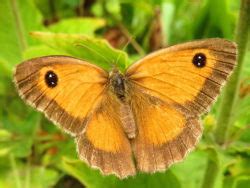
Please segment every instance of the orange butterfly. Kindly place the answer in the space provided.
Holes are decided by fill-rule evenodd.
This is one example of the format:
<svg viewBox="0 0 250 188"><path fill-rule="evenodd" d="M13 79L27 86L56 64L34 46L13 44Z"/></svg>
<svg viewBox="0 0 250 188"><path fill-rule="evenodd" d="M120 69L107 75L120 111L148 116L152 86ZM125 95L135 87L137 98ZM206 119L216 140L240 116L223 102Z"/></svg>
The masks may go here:
<svg viewBox="0 0 250 188"><path fill-rule="evenodd" d="M116 67L107 72L96 66L84 61L70 57L62 56L51 56L32 59L24 62L16 67L14 79L21 97L31 105L41 111L56 124L75 138L79 157L91 166L99 169L105 174L114 174L121 178L133 175L138 171L147 172L154 172L164 170L174 163L183 159L190 150L194 148L202 133L202 128L199 121L199 117L202 113L206 112L217 96L221 87L235 66L237 53L235 43L221 39L209 39L177 45L152 53L129 67L123 75Z"/></svg>

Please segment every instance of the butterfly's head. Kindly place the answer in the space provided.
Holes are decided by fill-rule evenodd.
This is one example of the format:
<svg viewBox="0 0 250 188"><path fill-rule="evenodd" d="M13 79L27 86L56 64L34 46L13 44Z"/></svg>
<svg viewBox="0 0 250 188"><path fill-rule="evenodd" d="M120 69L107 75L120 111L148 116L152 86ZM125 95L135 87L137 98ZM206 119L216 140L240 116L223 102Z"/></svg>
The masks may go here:
<svg viewBox="0 0 250 188"><path fill-rule="evenodd" d="M110 78L115 76L116 75L121 75L121 71L119 69L116 65L113 65L111 71L109 72L109 76Z"/></svg>
<svg viewBox="0 0 250 188"><path fill-rule="evenodd" d="M119 69L117 68L119 67L114 66L113 67L109 73L109 80L112 82L117 81L115 80L123 79L123 75Z"/></svg>

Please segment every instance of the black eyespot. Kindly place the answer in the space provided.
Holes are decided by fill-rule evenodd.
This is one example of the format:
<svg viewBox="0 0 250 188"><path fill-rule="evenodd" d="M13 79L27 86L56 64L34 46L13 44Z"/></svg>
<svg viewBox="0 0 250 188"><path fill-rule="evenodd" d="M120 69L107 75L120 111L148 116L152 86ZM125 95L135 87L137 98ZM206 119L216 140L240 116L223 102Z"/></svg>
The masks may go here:
<svg viewBox="0 0 250 188"><path fill-rule="evenodd" d="M58 76L52 71L48 71L45 75L45 81L48 87L49 87L53 88L57 86L58 80Z"/></svg>
<svg viewBox="0 0 250 188"><path fill-rule="evenodd" d="M197 53L193 58L192 62L196 67L201 68L205 66L206 64L206 58L205 54L201 53Z"/></svg>

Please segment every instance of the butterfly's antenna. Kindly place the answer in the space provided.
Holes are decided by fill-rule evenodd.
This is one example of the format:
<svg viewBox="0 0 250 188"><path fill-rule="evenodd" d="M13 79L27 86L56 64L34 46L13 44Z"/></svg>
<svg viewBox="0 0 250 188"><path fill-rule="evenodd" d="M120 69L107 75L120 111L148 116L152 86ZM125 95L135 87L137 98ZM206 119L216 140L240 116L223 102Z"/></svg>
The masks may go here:
<svg viewBox="0 0 250 188"><path fill-rule="evenodd" d="M117 58L115 62L115 66L117 67L118 62L122 54L123 53L119 53L119 56L118 54ZM131 40L129 39L126 43L122 49L122 51L124 51L126 47L130 44Z"/></svg>
<svg viewBox="0 0 250 188"><path fill-rule="evenodd" d="M78 43L74 45L86 48L91 51L95 53L104 60L105 60L106 63L107 61L107 65L108 63L111 67L112 65L108 59L100 53L97 51L91 48L84 44L83 44Z"/></svg>

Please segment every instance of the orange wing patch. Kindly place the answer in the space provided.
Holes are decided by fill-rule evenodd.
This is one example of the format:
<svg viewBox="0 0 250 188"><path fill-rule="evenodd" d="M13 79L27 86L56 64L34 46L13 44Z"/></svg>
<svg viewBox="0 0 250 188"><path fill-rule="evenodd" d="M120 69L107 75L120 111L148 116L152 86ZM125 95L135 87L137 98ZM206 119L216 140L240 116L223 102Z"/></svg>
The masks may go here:
<svg viewBox="0 0 250 188"><path fill-rule="evenodd" d="M108 115L107 111L102 111L104 112L98 112L93 115L88 123L88 126L86 130L86 138L92 143L95 148L103 150L106 152L111 152L115 153L121 151L126 148L128 143L127 139L125 139L126 135L124 133L123 129L122 129L120 120L116 118L119 118L115 112L109 113Z"/></svg>
<svg viewBox="0 0 250 188"><path fill-rule="evenodd" d="M95 66L80 60L73 58L61 56L51 56L47 57L32 59L17 66L15 76L15 81L20 94L27 102L41 111L44 111L47 117L64 128L68 132L72 134L77 134L83 130L85 126L87 117L91 110L94 109L101 99L106 86L107 78L107 73L101 69ZM45 76L48 71L52 71L57 77L57 82L55 87L49 87L46 83Z"/></svg>
<svg viewBox="0 0 250 188"><path fill-rule="evenodd" d="M208 67L205 68L201 71L192 65L192 60L191 58L195 52L190 50L182 53L178 52L174 54L167 54L162 57L157 57L151 60L147 60L143 67L141 62L135 69L139 73L131 75L131 79L138 81L139 84L151 90L161 91L159 93L167 95L172 97L164 97L169 102L174 101L174 102L183 104L189 100L194 100L195 96L200 92L201 87L209 76L211 75L212 69ZM213 67L214 61L209 61L209 66ZM203 52L204 53L208 54L208 52L203 50ZM202 50L196 50L200 52L202 51Z"/></svg>
<svg viewBox="0 0 250 188"><path fill-rule="evenodd" d="M75 117L84 118L92 107L93 107L95 102L102 93L104 91L104 87L107 81L107 78L103 77L97 70L92 67L87 67L80 65L65 64L64 66L58 65L50 66L42 68L40 72L40 75L38 79L38 87L41 92L46 92L46 97L50 100L54 100L58 104L64 109L66 109L68 114ZM58 84L59 87L53 88L49 88L44 82L44 76L49 69L56 73L59 79Z"/></svg>
<svg viewBox="0 0 250 188"><path fill-rule="evenodd" d="M144 88L147 93L162 99L168 103L175 103L186 107L190 111L195 114L199 114L206 111L218 94L221 86L225 81L232 70L236 61L236 47L234 43L219 39L213 39L206 41L199 41L178 45L165 49L159 51L147 56L130 67L128 69L126 75L131 81ZM204 54L206 59L205 59L205 67L198 67L193 64L193 58L199 53Z"/></svg>
<svg viewBox="0 0 250 188"><path fill-rule="evenodd" d="M143 112L139 110L143 110L141 109L135 109L137 110L136 114L137 122L138 126L144 126L142 127L138 127L139 130L141 130L140 135L142 136L146 143L151 144L158 146L159 146L175 138L183 131L185 123L185 117L174 109L172 106L172 108L163 104L158 104L157 106L153 105L148 101L147 103L143 104L144 103L140 101L138 101L144 109Z"/></svg>
<svg viewBox="0 0 250 188"><path fill-rule="evenodd" d="M185 114L179 111L177 107L166 103L152 96L145 94L144 91L139 92L139 88L135 85L133 89L132 100L132 106L138 130L138 134L133 143L135 156L137 163L136 162L138 171L151 172L164 170L172 164L183 159L188 152L193 149L200 137L202 131L197 117L186 117Z"/></svg>

